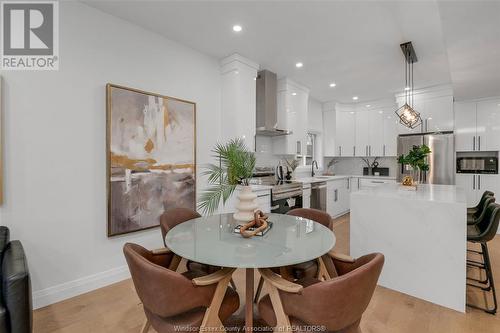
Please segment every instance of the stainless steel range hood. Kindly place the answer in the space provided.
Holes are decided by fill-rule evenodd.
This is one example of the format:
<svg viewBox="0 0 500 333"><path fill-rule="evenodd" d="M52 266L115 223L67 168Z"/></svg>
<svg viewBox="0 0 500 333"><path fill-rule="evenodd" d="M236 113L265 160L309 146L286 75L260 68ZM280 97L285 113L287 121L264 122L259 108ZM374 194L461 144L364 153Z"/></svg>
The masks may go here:
<svg viewBox="0 0 500 333"><path fill-rule="evenodd" d="M267 70L263 70L258 73L256 81L256 134L263 136L279 136L291 134L291 131L284 129L277 129L277 117L278 113L277 104L277 75L274 73Z"/></svg>

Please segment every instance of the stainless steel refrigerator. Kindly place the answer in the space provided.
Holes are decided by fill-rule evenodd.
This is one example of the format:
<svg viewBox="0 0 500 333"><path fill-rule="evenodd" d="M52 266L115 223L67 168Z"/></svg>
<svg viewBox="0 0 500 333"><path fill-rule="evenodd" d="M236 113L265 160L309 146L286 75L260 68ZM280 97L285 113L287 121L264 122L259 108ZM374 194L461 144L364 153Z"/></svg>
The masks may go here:
<svg viewBox="0 0 500 333"><path fill-rule="evenodd" d="M398 144L397 148L398 156L405 155L411 150L413 146L425 144L430 147L431 152L428 157L428 162L430 167L429 171L420 173L420 183L454 185L455 181L454 144L454 134L451 132L429 133L405 134L398 136ZM398 165L397 181L401 183L403 176L410 175L411 169L406 165Z"/></svg>

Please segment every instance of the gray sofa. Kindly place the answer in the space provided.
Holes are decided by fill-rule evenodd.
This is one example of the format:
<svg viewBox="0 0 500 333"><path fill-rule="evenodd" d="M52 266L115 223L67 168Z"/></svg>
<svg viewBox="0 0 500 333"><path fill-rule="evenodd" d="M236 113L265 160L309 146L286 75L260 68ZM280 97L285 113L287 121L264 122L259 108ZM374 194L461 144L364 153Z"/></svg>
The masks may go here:
<svg viewBox="0 0 500 333"><path fill-rule="evenodd" d="M1 284L0 293L0 333L32 333L32 302L30 276L26 259L23 248L20 241L10 241L10 233L8 227L0 226L0 258L1 262L0 269Z"/></svg>

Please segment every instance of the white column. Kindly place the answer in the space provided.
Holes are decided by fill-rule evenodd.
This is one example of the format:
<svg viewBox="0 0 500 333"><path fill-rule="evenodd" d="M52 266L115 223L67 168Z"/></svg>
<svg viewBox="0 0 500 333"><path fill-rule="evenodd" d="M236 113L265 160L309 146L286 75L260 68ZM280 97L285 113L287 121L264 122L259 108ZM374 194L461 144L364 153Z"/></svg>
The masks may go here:
<svg viewBox="0 0 500 333"><path fill-rule="evenodd" d="M221 60L222 94L221 135L223 142L239 137L243 139L250 150L255 151L256 113L256 83L255 79L259 68L258 64L237 54L234 54Z"/></svg>

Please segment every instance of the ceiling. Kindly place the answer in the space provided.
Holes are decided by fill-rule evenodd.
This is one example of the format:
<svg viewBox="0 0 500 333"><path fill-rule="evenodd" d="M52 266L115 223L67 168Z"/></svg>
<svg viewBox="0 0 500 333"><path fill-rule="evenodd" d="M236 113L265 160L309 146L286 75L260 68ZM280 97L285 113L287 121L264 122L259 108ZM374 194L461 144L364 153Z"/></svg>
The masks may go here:
<svg viewBox="0 0 500 333"><path fill-rule="evenodd" d="M500 95L500 35L500 2L416 1L271 1L267 2L245 1L103 1L87 1L88 5L131 22L219 59L236 52L257 62L264 68L274 71L281 77L287 76L311 89L311 96L321 101L353 102L352 97L359 96L358 103L392 97L404 88L403 56L398 44L412 40L419 60L415 65L415 88L452 83L457 99ZM244 29L237 34L231 30L236 23ZM304 64L303 68L297 69L294 64L299 61ZM338 84L335 88L328 87L331 82Z"/></svg>

